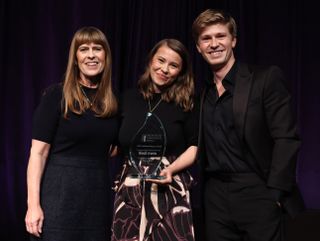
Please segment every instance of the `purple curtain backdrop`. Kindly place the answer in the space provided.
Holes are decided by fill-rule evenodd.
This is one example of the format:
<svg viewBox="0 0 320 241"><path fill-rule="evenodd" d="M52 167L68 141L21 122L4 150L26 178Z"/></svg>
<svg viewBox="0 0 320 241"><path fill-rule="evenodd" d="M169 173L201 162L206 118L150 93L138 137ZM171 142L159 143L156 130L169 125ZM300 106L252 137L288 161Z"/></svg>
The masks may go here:
<svg viewBox="0 0 320 241"><path fill-rule="evenodd" d="M318 71L320 66L318 42L319 36L316 2L299 0L267 1L235 0L116 0L112 1L102 0L58 0L36 1L0 0L0 110L2 114L0 120L1 127L0 164L0 240L27 240L24 225L24 217L26 209L26 169L30 146L32 114L39 101L41 91L48 85L62 81L67 62L68 50L72 36L77 29L83 26L93 25L99 28L106 34L111 46L113 58L113 82L116 90L120 92L127 88L135 86L139 76L143 71L146 55L153 45L162 38L176 38L182 41L189 50L193 61L197 90L201 89L202 83L209 75L208 67L196 51L191 35L191 25L195 17L206 8L221 8L230 12L238 21L239 33L236 54L238 59L259 64L274 64L280 66L285 72L292 95L293 109L296 114L300 133L303 142L299 157L297 177L306 204L309 209L320 209L320 192L318 186L320 182L320 164L319 160L320 146L320 97L319 93L320 84ZM111 174L114 175L117 164L113 162L110 166ZM198 202L196 198L194 204L197 208Z"/></svg>

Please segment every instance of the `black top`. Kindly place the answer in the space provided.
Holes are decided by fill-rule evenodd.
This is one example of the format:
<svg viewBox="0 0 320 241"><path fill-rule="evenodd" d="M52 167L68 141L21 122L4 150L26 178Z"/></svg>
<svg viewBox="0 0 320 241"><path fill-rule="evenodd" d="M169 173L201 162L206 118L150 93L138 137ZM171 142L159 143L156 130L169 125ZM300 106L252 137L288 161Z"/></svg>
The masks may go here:
<svg viewBox="0 0 320 241"><path fill-rule="evenodd" d="M106 159L109 149L110 144L114 143L117 137L118 126L117 117L105 118L98 118L90 109L81 115L73 113L68 113L68 119L64 119L61 109L62 89L62 85L56 85L48 88L43 95L41 101L34 114L33 123L32 138L38 140L51 144L50 154L61 154L64 156L76 157L77 156L94 158L99 159ZM83 88L88 97L93 95L96 90L84 87Z"/></svg>
<svg viewBox="0 0 320 241"><path fill-rule="evenodd" d="M184 152L189 146L197 146L198 114L194 111L184 112L182 108L176 105L172 102L168 103L163 100L155 109L153 113L159 117L165 128L167 137L167 146L165 156L178 156ZM129 147L132 139L138 130L143 124L145 120L147 112L149 111L148 102L144 100L142 94L137 91L139 90L132 89L134 90L129 90L124 93L121 103L121 127L119 133L119 141L125 156L128 156ZM161 97L161 95L156 93L150 103L152 108L157 104Z"/></svg>
<svg viewBox="0 0 320 241"><path fill-rule="evenodd" d="M235 73L237 66L235 63L228 73L222 81L222 84L226 90L219 98L215 84L211 82L207 97L204 103L204 115L203 119L204 131L205 150L208 158L208 167L206 167L206 171L211 172L231 172L235 173L252 171L244 161L241 145L241 143L237 134L234 123L233 110L233 93L235 78Z"/></svg>

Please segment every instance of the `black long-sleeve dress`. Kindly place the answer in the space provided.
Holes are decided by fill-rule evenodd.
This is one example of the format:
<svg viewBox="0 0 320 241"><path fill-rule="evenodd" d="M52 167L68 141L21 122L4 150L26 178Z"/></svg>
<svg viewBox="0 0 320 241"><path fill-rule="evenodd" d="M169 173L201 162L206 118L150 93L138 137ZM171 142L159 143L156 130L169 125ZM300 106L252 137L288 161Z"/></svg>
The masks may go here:
<svg viewBox="0 0 320 241"><path fill-rule="evenodd" d="M68 120L64 118L61 109L62 85L57 85L47 89L42 98L34 114L32 138L51 144L50 152L46 164L42 179L40 200L44 213L44 223L42 237L42 241L104 241L109 240L108 223L110 219L109 206L109 193L110 187L108 165L107 165L109 146L116 141L118 130L118 122L116 117L108 118L98 118L90 109L81 115L69 113ZM96 90L83 87L88 96L95 94Z"/></svg>
<svg viewBox="0 0 320 241"><path fill-rule="evenodd" d="M162 186L145 182L135 179L131 179L128 175L133 169L129 167L124 170L123 176L117 181L112 230L112 241L129 240L194 240L194 234L189 189L192 185L193 179L186 170L184 170L174 175L173 182L169 185ZM167 137L167 146L165 154L165 160L168 164L172 162L189 147L197 145L197 114L190 111L185 113L182 108L176 105L172 102L169 103L162 101L153 112L159 117L165 128ZM149 107L147 102L137 90L129 90L124 94L122 99L121 116L122 120L119 135L119 140L124 156L128 156L128 153L131 141L136 132L144 123ZM151 107L156 106L161 97L160 94L156 94L151 102Z"/></svg>

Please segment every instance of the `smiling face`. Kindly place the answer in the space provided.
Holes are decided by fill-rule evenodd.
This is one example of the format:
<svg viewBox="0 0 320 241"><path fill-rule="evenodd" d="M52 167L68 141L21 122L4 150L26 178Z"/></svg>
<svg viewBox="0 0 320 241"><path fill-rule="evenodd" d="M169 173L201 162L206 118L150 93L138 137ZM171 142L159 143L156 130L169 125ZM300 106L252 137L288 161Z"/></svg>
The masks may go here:
<svg viewBox="0 0 320 241"><path fill-rule="evenodd" d="M81 44L78 48L76 54L77 64L79 68L80 72L80 79L85 83L89 84L91 79L99 74L104 70L105 64L105 51L102 45L93 43L84 43L86 44Z"/></svg>
<svg viewBox="0 0 320 241"><path fill-rule="evenodd" d="M173 50L166 45L162 45L157 51L153 57L150 64L150 74L153 84L154 88L156 92L161 92L161 88L162 89L170 85L178 76L182 69L182 60L178 53Z"/></svg>
<svg viewBox="0 0 320 241"><path fill-rule="evenodd" d="M234 60L233 48L235 47L236 43L236 38L232 36L229 30L227 25L219 24L216 24L205 27L199 36L197 44L197 48L199 52L203 57L210 65L212 69L216 70L232 64L233 64Z"/></svg>

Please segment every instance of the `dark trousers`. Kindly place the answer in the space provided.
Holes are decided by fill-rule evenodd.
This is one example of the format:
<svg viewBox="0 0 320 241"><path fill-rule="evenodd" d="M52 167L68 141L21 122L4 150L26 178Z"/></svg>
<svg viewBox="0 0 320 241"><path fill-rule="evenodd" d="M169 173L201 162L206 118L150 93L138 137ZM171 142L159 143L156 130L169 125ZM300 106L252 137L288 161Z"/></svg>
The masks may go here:
<svg viewBox="0 0 320 241"><path fill-rule="evenodd" d="M283 214L281 209L276 202L272 194L261 179L253 173L248 173L244 174L231 174L213 175L206 179L204 194L205 220L206 233L207 241L279 241L283 240L282 236L282 218Z"/></svg>

